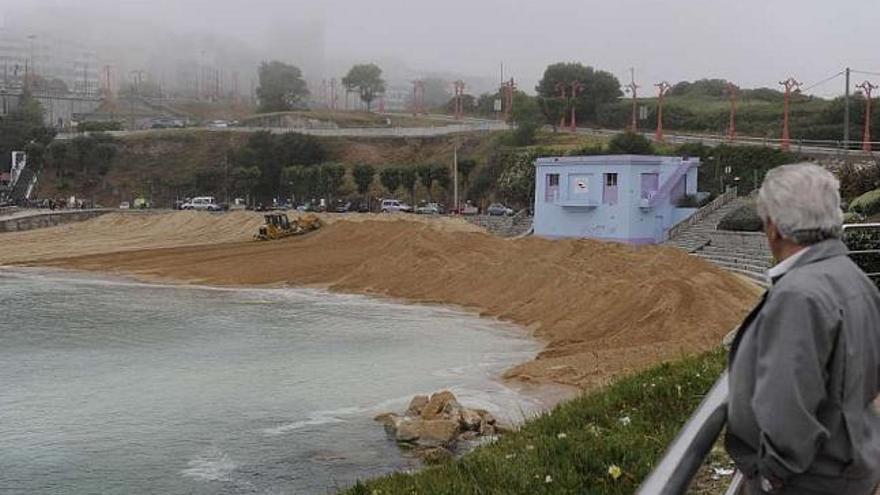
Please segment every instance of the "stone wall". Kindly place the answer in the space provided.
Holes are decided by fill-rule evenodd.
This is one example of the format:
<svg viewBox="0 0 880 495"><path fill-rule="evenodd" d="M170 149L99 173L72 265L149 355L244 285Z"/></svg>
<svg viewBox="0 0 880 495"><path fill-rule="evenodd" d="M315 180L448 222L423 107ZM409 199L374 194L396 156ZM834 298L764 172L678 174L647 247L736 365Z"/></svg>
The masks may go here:
<svg viewBox="0 0 880 495"><path fill-rule="evenodd" d="M512 216L492 216L486 215L468 216L464 217L470 222L483 228L493 234L503 237L515 237L529 232L532 228L533 217L525 214L519 214Z"/></svg>
<svg viewBox="0 0 880 495"><path fill-rule="evenodd" d="M70 211L62 211L47 213L40 213L32 215L16 217L4 220L0 217L0 233L22 231L51 227L63 224L77 222L85 221L110 212L115 210L74 210Z"/></svg>
<svg viewBox="0 0 880 495"><path fill-rule="evenodd" d="M717 230L709 233L710 240L709 244L714 247L724 248L736 250L741 250L758 251L770 253L765 234L758 232L745 232L723 231Z"/></svg>

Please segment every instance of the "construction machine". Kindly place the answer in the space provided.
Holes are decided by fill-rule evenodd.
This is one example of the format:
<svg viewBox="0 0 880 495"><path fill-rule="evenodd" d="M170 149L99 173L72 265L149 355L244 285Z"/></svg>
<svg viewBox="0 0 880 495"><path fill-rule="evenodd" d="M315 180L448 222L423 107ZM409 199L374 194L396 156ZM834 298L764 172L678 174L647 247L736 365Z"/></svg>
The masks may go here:
<svg viewBox="0 0 880 495"><path fill-rule="evenodd" d="M305 215L290 221L286 213L274 212L264 215L265 224L260 227L258 233L254 235L254 240L273 240L296 235L301 235L319 229L322 225L321 219L314 215Z"/></svg>

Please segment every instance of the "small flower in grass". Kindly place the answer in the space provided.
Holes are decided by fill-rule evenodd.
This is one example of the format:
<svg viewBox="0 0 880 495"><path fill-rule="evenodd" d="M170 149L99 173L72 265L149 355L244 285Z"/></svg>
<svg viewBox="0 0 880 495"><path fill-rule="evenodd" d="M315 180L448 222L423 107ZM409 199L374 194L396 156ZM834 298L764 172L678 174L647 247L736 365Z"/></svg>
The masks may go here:
<svg viewBox="0 0 880 495"><path fill-rule="evenodd" d="M608 474L613 478L611 479L617 480L622 475L622 471L620 467L614 464L608 467Z"/></svg>
<svg viewBox="0 0 880 495"><path fill-rule="evenodd" d="M529 444L529 445L526 446L526 450L531 451L535 449L534 445Z"/></svg>
<svg viewBox="0 0 880 495"><path fill-rule="evenodd" d="M559 439L563 439L567 438L567 434L563 432L557 434L557 438Z"/></svg>
<svg viewBox="0 0 880 495"><path fill-rule="evenodd" d="M516 454L507 454L506 456L505 454L505 459L509 459L507 460L514 459L516 456Z"/></svg>
<svg viewBox="0 0 880 495"><path fill-rule="evenodd" d="M620 423L624 426L629 426L631 423L631 419L629 416L625 416L619 419Z"/></svg>
<svg viewBox="0 0 880 495"><path fill-rule="evenodd" d="M548 475L545 478L545 483L547 483L548 484L553 482L552 476Z"/></svg>
<svg viewBox="0 0 880 495"><path fill-rule="evenodd" d="M601 434L601 430L597 425L593 424L589 424L588 429L589 433L590 433L595 436L599 436Z"/></svg>
<svg viewBox="0 0 880 495"><path fill-rule="evenodd" d="M678 394L678 397L681 398L682 396L682 386L680 385L676 385Z"/></svg>

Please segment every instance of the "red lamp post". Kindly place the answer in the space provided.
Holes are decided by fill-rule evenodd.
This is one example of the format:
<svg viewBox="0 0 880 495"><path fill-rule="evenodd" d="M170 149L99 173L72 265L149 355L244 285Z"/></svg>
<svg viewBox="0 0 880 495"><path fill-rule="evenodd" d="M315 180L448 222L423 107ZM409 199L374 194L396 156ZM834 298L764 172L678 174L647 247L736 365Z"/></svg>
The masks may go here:
<svg viewBox="0 0 880 495"><path fill-rule="evenodd" d="M665 96L672 87L667 81L662 81L662 82L654 85L658 88L658 101L657 124L655 139L658 142L664 142L663 127L663 108Z"/></svg>
<svg viewBox="0 0 880 495"><path fill-rule="evenodd" d="M870 152L872 151L871 137L872 102L872 91L879 87L868 81L865 81L855 87L862 89L866 100L865 107L865 119L864 126L863 143L862 147L863 151Z"/></svg>
<svg viewBox="0 0 880 495"><path fill-rule="evenodd" d="M730 113L729 124L727 132L727 139L733 142L736 138L736 130L735 126L736 108L738 89L733 83L727 82L725 90L729 96L730 100Z"/></svg>
<svg viewBox="0 0 880 495"><path fill-rule="evenodd" d="M789 116L790 98L792 92L799 92L799 87L803 84L791 77L778 83L784 87L784 111L783 128L781 144L781 149L787 152L790 148Z"/></svg>
<svg viewBox="0 0 880 495"><path fill-rule="evenodd" d="M632 109L630 129L631 132L635 133L638 131L637 118L637 90L639 87L634 80L634 69L631 69L631 83L625 86L627 92L630 92L632 96Z"/></svg>

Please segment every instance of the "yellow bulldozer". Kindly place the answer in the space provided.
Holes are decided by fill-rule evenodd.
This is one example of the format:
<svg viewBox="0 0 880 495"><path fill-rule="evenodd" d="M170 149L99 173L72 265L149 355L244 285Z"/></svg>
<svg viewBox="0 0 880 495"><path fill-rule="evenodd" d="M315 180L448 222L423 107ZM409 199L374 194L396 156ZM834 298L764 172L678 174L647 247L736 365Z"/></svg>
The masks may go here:
<svg viewBox="0 0 880 495"><path fill-rule="evenodd" d="M258 233L254 235L254 240L274 240L296 235L301 235L319 229L322 225L321 219L314 215L305 215L290 221L287 214L274 212L264 215L265 220L265 224L259 227Z"/></svg>

